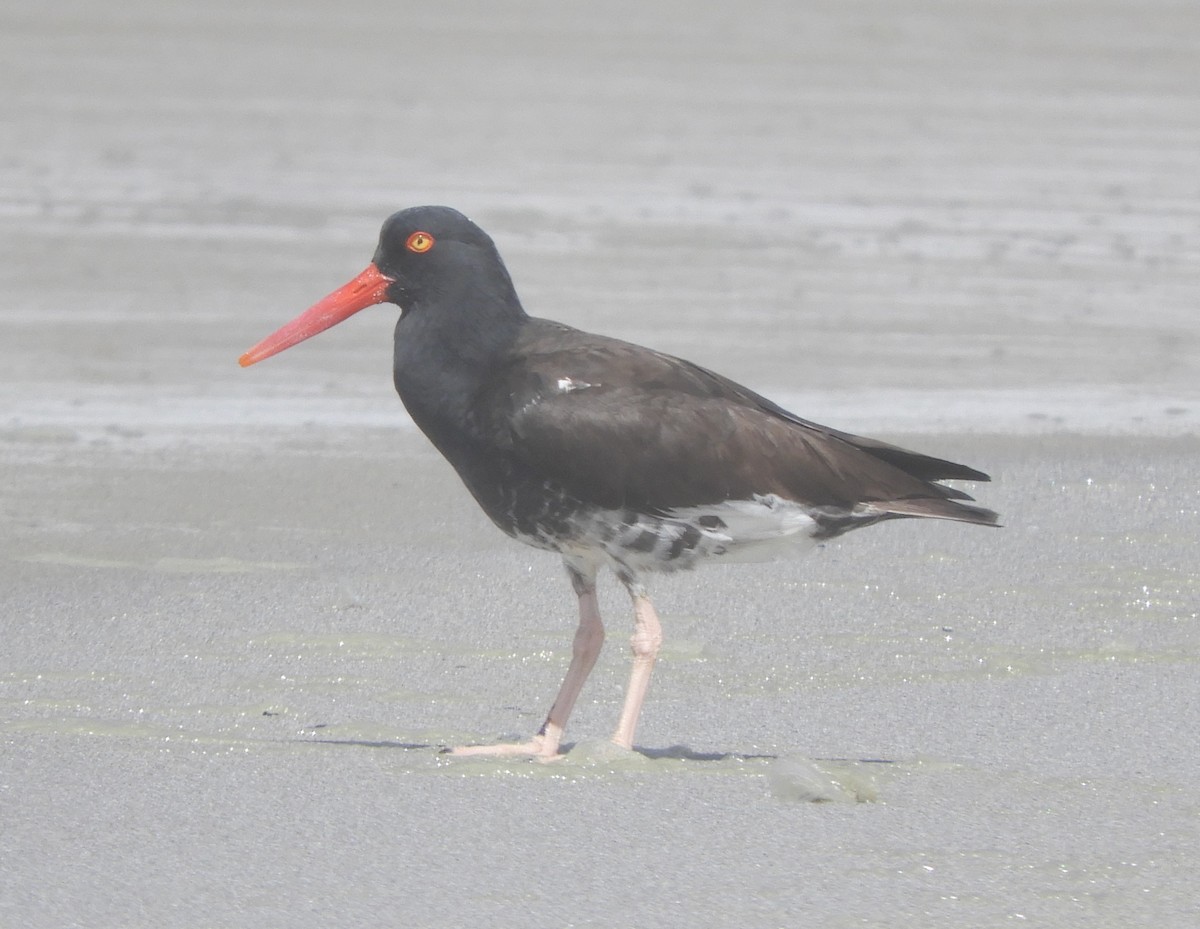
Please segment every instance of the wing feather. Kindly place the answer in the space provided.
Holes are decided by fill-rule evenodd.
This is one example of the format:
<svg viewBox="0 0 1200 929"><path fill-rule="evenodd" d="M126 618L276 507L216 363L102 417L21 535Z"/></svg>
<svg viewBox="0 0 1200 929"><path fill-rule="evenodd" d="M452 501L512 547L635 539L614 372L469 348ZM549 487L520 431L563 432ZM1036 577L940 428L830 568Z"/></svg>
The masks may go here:
<svg viewBox="0 0 1200 929"><path fill-rule="evenodd" d="M576 331L549 322L536 330L533 350L517 346L511 363L500 374L503 383L489 395L504 398L493 414L510 438L509 452L531 468L597 505L657 512L772 494L816 507L852 512L868 506L880 519L889 516L927 516L995 524L996 513L958 502L972 499L963 492L934 482L943 478L987 480L987 476L971 468L824 427L795 416L745 387L690 363L620 341L591 336L581 345Z"/></svg>

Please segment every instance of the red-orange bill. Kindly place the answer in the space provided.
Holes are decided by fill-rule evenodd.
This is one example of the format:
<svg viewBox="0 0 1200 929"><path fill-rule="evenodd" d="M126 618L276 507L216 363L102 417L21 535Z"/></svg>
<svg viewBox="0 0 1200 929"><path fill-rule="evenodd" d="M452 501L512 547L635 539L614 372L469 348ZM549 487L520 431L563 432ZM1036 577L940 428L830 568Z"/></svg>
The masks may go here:
<svg viewBox="0 0 1200 929"><path fill-rule="evenodd" d="M387 297L387 288L393 281L381 273L373 263L351 281L328 295L297 317L261 341L239 358L239 365L246 367L282 351L343 321L358 311L385 301Z"/></svg>

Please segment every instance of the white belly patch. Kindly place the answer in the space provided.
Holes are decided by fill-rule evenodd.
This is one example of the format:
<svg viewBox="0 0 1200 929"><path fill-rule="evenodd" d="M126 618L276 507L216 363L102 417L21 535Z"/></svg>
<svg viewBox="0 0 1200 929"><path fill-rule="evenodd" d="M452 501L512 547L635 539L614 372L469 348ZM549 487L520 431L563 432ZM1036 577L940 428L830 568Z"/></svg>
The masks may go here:
<svg viewBox="0 0 1200 929"><path fill-rule="evenodd" d="M712 558L735 561L761 561L814 548L817 523L800 505L773 495L762 495L749 500L728 501L719 504L674 509L659 517L626 510L593 510L572 520L574 531L555 545L563 554L592 562L606 562L619 573L671 572L693 568L701 559Z"/></svg>

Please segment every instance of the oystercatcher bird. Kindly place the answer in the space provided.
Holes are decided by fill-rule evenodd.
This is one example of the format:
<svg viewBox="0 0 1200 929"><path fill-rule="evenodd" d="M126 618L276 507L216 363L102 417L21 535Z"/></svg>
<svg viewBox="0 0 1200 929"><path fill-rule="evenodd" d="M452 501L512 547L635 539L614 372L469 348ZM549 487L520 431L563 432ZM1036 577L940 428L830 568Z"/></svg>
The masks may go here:
<svg viewBox="0 0 1200 929"><path fill-rule="evenodd" d="M627 588L633 604L632 672L613 742L630 749L663 632L645 586L648 575L691 568L703 561L761 559L893 518L925 517L996 526L998 515L940 480L989 481L989 476L972 468L809 422L725 377L682 359L526 314L492 238L465 216L448 207L426 206L403 210L386 219L372 263L361 273L240 357L249 366L335 325L368 306L389 301L400 307L394 350L394 385L413 420L451 464L485 512L500 529L524 543L560 554L579 602L579 621L568 671L542 727L528 742L455 748L455 753L556 756L568 717L602 647L604 631L596 594L597 571L608 566Z"/></svg>

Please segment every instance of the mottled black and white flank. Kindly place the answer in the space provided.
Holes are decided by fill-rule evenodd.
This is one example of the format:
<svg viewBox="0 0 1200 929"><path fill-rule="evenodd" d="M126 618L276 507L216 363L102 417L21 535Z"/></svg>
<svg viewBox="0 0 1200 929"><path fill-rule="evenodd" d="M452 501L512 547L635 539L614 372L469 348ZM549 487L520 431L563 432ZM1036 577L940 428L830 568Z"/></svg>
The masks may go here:
<svg viewBox="0 0 1200 929"><path fill-rule="evenodd" d="M387 289L381 297L403 310L395 330L395 386L412 418L451 464L492 521L515 539L561 554L580 599L581 620L570 671L544 727L535 739L517 746L479 746L474 750L554 755L571 707L603 639L593 584L598 570L608 565L629 588L635 605L634 676L615 742L630 745L647 678L662 633L644 590L648 574L692 568L704 560L764 558L888 519L926 517L995 526L998 516L940 480L987 481L978 470L809 422L735 382L682 359L526 314L492 240L465 216L447 207L419 207L396 213L385 222L373 263Z"/></svg>

